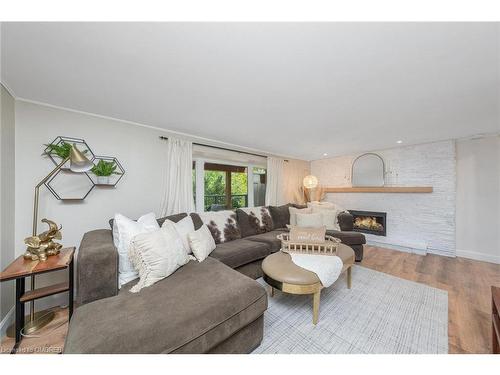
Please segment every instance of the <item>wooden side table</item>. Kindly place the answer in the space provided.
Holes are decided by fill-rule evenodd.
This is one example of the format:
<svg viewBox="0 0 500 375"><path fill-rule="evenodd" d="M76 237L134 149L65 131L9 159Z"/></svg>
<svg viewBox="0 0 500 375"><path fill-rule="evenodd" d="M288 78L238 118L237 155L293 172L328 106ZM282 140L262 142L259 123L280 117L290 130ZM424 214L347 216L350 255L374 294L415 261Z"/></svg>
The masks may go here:
<svg viewBox="0 0 500 375"><path fill-rule="evenodd" d="M25 323L25 313L24 304L31 301L64 292L69 292L68 300L69 316L70 320L73 312L74 271L74 262L73 262L75 247L62 249L58 255L51 256L45 261L35 261L27 260L20 256L15 260L0 273L0 281L16 280L15 323L15 345L11 352L15 353L21 339L21 331ZM65 269L68 268L68 281L62 283L27 291L25 291L25 278L34 275Z"/></svg>

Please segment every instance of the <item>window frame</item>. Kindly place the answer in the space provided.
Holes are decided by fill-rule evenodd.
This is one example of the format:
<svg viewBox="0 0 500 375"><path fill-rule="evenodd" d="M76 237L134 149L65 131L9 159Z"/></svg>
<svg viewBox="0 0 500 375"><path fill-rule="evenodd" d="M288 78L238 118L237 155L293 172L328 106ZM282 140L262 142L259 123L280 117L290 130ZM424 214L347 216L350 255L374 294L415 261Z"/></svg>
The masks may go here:
<svg viewBox="0 0 500 375"><path fill-rule="evenodd" d="M248 163L225 160L208 158L194 157L193 161L195 165L196 190L195 195L196 199L195 204L195 208L196 212L201 213L205 212L204 209L205 191L204 180L205 164L208 163L221 164L245 167L247 170L247 199L248 207L254 207L254 199L253 168L256 167L267 169L267 166L264 164Z"/></svg>

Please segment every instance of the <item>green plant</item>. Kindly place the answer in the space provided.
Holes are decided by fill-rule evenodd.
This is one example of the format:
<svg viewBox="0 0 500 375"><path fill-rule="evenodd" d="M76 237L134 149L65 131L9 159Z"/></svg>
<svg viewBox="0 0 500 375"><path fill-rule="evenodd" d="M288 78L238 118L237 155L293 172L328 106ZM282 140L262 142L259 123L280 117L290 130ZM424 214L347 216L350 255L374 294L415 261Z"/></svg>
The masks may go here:
<svg viewBox="0 0 500 375"><path fill-rule="evenodd" d="M91 172L97 176L110 176L114 174L115 175L121 175L122 173L116 171L117 166L115 162L113 161L109 161L109 162L101 159L92 169Z"/></svg>
<svg viewBox="0 0 500 375"><path fill-rule="evenodd" d="M57 156L61 158L61 159L65 159L70 156L70 151L72 146L70 143L64 142L59 143L61 144L45 144L46 148L45 150L45 154L50 155ZM83 150L84 154L88 152L88 150Z"/></svg>
<svg viewBox="0 0 500 375"><path fill-rule="evenodd" d="M71 144L64 142L59 143L61 144L45 144L46 148L45 153L49 155L55 155L61 158L62 159L69 157L71 148Z"/></svg>

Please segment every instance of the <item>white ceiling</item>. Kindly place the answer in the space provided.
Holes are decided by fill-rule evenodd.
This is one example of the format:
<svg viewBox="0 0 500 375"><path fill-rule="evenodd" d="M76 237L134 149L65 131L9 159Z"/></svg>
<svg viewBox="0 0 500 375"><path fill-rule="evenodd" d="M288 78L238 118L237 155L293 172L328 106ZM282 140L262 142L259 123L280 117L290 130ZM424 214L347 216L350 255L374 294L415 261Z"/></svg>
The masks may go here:
<svg viewBox="0 0 500 375"><path fill-rule="evenodd" d="M321 158L324 152L330 156L398 146L396 140L403 140L404 145L500 131L500 23L184 23L3 23L2 28L2 80L17 97L163 128L308 160Z"/></svg>

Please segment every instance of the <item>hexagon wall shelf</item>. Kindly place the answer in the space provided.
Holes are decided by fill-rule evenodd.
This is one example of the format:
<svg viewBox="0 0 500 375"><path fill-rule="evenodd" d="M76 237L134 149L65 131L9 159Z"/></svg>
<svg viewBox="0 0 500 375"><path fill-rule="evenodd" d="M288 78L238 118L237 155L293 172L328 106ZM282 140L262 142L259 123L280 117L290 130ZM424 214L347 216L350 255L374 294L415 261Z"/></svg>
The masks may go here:
<svg viewBox="0 0 500 375"><path fill-rule="evenodd" d="M121 179L125 173L125 171L123 167L116 157L102 156L95 156L92 162L96 165L101 159L108 162L113 162L117 165L116 171L120 174L115 174L110 176L104 180L90 172L88 172L90 178L96 186L101 187L115 187Z"/></svg>
<svg viewBox="0 0 500 375"><path fill-rule="evenodd" d="M80 201L85 199L96 186L101 187L115 187L126 172L123 167L116 157L104 156L96 156L88 145L84 139L61 136L57 136L50 144L60 145L64 143L76 144L79 150L83 152L87 158L96 165L100 160L111 161L115 163L117 167L116 171L121 174L112 175L104 181L96 176L91 172L81 173L72 172L69 168L69 162L65 165L49 180L44 184L47 188L58 200L65 201ZM50 147L46 147L43 154L47 156L55 166L60 164L62 160L59 156L51 154L46 154Z"/></svg>
<svg viewBox="0 0 500 375"><path fill-rule="evenodd" d="M76 144L77 148L84 153L87 158L91 161L93 161L95 156L94 154L84 139L69 137L61 136L57 136L50 144L60 145L64 143ZM44 150L44 154L57 166L63 160L59 156L51 154L47 154L48 148L47 146ZM69 160L66 165L61 168L64 170L69 170Z"/></svg>
<svg viewBox="0 0 500 375"><path fill-rule="evenodd" d="M95 186L91 178L85 173L77 173L67 170L60 169L52 178L47 181L46 186L51 193L59 200L66 201L72 201L83 200L88 196Z"/></svg>

